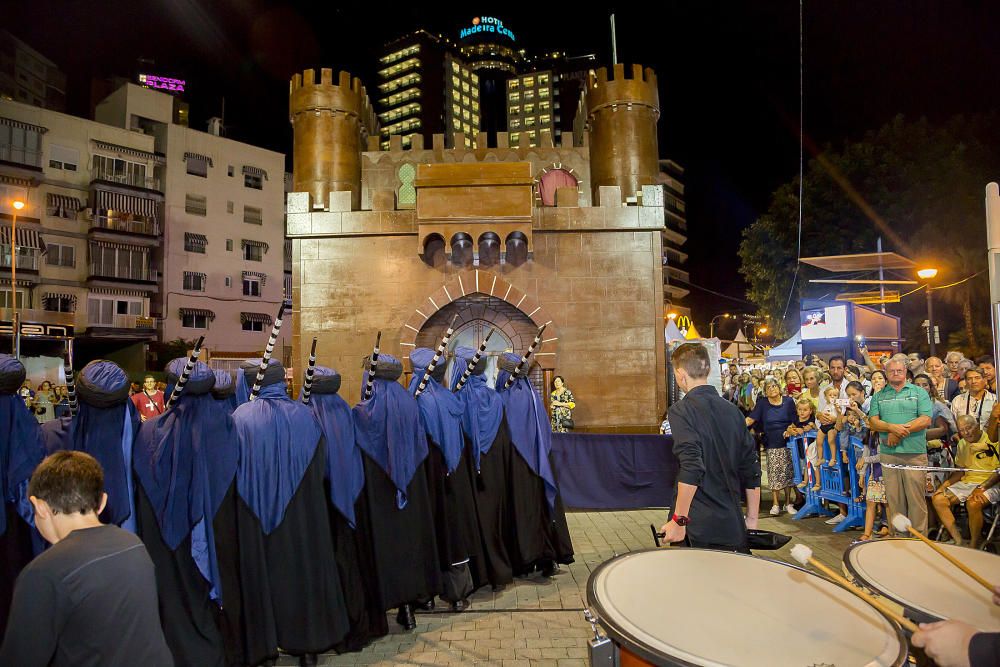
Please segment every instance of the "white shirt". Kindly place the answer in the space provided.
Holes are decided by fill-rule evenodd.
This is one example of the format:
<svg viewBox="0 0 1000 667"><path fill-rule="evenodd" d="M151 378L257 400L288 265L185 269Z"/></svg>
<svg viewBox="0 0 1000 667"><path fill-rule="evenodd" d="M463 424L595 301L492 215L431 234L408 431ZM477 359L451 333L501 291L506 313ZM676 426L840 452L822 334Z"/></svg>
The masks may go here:
<svg viewBox="0 0 1000 667"><path fill-rule="evenodd" d="M969 392L964 392L955 397L951 406L951 410L957 421L958 416L967 415L972 415L977 417L980 423L980 428L985 429L993 408L997 400L996 395L986 390L983 397L980 401L972 398Z"/></svg>

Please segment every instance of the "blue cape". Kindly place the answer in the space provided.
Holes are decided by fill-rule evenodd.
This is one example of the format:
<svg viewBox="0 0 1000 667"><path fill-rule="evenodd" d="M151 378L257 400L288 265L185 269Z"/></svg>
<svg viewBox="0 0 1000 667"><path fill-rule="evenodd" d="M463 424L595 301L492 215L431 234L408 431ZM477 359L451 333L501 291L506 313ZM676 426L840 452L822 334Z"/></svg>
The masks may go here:
<svg viewBox="0 0 1000 667"><path fill-rule="evenodd" d="M174 550L191 534L191 553L199 570L212 587L212 599L222 600L221 582L211 524L235 476L238 457L237 438L234 421L204 387L214 383L214 374L206 364L197 362L183 393L170 410L142 424L135 441L133 465L138 480L150 501L163 539L169 549ZM186 362L184 358L173 360L167 371L179 376ZM195 383L201 385L202 394L195 391Z"/></svg>
<svg viewBox="0 0 1000 667"><path fill-rule="evenodd" d="M234 412L237 407L241 404L238 399L239 388L237 387L234 393L232 393L222 398L215 398L217 404L221 407L230 415ZM227 389L235 384L232 375L227 371L217 369L213 371L215 376L214 390ZM240 375L240 380L242 384L242 375Z"/></svg>
<svg viewBox="0 0 1000 667"><path fill-rule="evenodd" d="M81 393L78 412L75 417L65 417L45 423L42 427L47 454L62 450L83 451L93 456L103 467L108 502L101 519L135 532L133 480L129 472L132 468L133 438L138 429L140 421L134 406L127 396L123 401L109 407L97 407L88 403ZM85 381L104 391L113 392L129 385L128 375L114 362L100 360L89 363L79 374L78 383Z"/></svg>
<svg viewBox="0 0 1000 667"><path fill-rule="evenodd" d="M353 408L356 443L389 476L397 490L397 507L402 510L407 504L406 490L417 469L427 456L428 450L420 415L416 402L398 382L376 377L372 397L362 401ZM399 364L398 360L384 353L379 360ZM367 369L362 379L363 386L367 376Z"/></svg>
<svg viewBox="0 0 1000 667"><path fill-rule="evenodd" d="M472 442L472 454L476 469L479 470L481 456L488 453L495 439L503 418L503 401L497 392L489 386L483 374L473 374L456 394L463 404L464 410L462 423L464 431ZM456 362L453 366L457 372L454 376L452 386L454 386L477 351L467 347L458 347L455 351Z"/></svg>
<svg viewBox="0 0 1000 667"><path fill-rule="evenodd" d="M0 489L5 503L13 504L21 517L33 526L33 510L27 495L28 482L32 473L44 455L42 434L38 422L26 407L22 398L16 394L0 393ZM23 372L23 365L8 354L0 354L0 374ZM0 515L0 536L6 532L6 511Z"/></svg>
<svg viewBox="0 0 1000 667"><path fill-rule="evenodd" d="M249 395L251 387L247 383L248 381L245 372L243 368L238 368L236 372L236 401L237 407L249 402Z"/></svg>
<svg viewBox="0 0 1000 667"><path fill-rule="evenodd" d="M550 508L554 508L557 492L557 488L549 457L551 449L551 426L542 399L526 377L522 375L506 390L502 389L510 375L507 371L501 370L496 381L496 388L504 403L509 428L513 445L535 474L543 479L547 498ZM504 353L508 360L519 361L520 356L509 353Z"/></svg>
<svg viewBox="0 0 1000 667"><path fill-rule="evenodd" d="M364 469L360 451L356 446L353 420L350 407L337 393L317 393L314 386L308 406L319 423L326 441L327 450L326 475L330 483L330 497L332 503L353 529L356 524L355 505L364 485ZM316 366L314 379L336 376L336 371L323 366Z"/></svg>
<svg viewBox="0 0 1000 667"><path fill-rule="evenodd" d="M283 380L263 387L257 399L239 406L233 415L239 437L240 456L237 477L237 486L240 496L258 518L265 534L269 534L281 524L288 504L298 489L303 476L314 456L323 434L308 407L289 399ZM280 363L271 359L272 366Z"/></svg>
<svg viewBox="0 0 1000 667"><path fill-rule="evenodd" d="M416 399L426 434L441 451L449 474L455 470L460 462L464 447L464 440L462 431L463 403L452 393L431 376L424 390ZM413 374L408 390L414 395L427 366L434 356L434 351L427 348L415 348L410 357Z"/></svg>

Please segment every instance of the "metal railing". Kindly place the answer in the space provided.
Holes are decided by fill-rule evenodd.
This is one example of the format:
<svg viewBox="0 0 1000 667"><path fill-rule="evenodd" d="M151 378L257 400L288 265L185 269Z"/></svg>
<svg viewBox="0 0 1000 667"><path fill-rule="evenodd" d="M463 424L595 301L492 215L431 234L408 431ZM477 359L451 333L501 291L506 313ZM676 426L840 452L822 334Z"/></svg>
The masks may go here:
<svg viewBox="0 0 1000 667"><path fill-rule="evenodd" d="M17 254L16 267L18 271L24 270L33 271L38 271L39 265L39 258L37 250L19 246ZM6 269L10 270L12 262L11 246L0 246L0 268Z"/></svg>
<svg viewBox="0 0 1000 667"><path fill-rule="evenodd" d="M159 236L160 230L158 222L154 220L150 221L139 219L133 219L97 215L93 217L91 228L96 228L129 233L153 236Z"/></svg>
<svg viewBox="0 0 1000 667"><path fill-rule="evenodd" d="M100 327L124 329L154 330L156 325L155 319L148 316L114 314L109 321L93 321L88 317L88 327Z"/></svg>
<svg viewBox="0 0 1000 667"><path fill-rule="evenodd" d="M163 191L160 185L160 179L153 177L144 177L133 174L127 174L115 173L109 170L102 168L93 168L91 171L91 177L92 181L100 180L107 182L126 185L159 191Z"/></svg>
<svg viewBox="0 0 1000 667"><path fill-rule="evenodd" d="M105 271L105 268L96 263L91 263L89 276L93 278L103 278L123 280L146 281L156 281L157 272L144 265L142 266L124 267L116 266L113 271Z"/></svg>
<svg viewBox="0 0 1000 667"><path fill-rule="evenodd" d="M10 144L0 144L0 160L29 166L39 168L41 167L42 153L39 151L28 149Z"/></svg>

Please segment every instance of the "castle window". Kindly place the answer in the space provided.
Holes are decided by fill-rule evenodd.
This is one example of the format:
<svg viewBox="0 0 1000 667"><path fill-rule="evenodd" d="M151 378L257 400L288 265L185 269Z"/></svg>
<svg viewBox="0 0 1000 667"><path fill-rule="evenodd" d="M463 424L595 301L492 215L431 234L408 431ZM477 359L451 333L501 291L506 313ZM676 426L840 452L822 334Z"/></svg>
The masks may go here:
<svg viewBox="0 0 1000 667"><path fill-rule="evenodd" d="M411 207L415 206L416 198L416 192L413 184L415 177L416 170L412 164L407 163L400 166L397 173L400 182L400 186L397 192L397 202L400 207Z"/></svg>

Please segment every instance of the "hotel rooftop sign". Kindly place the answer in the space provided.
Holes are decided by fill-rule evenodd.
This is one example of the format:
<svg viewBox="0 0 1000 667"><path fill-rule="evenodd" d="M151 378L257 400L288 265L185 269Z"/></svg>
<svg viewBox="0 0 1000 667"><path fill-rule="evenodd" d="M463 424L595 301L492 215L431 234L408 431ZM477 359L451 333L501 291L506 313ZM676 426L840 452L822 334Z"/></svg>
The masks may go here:
<svg viewBox="0 0 1000 667"><path fill-rule="evenodd" d="M490 33L506 37L513 41L516 39L514 33L505 27L502 21L498 18L487 16L477 16L472 19L471 25L460 30L460 39L466 39L473 36L483 34Z"/></svg>
<svg viewBox="0 0 1000 667"><path fill-rule="evenodd" d="M170 93L183 93L185 90L186 82L185 80L149 74L139 74L138 78L139 84L144 87L159 90Z"/></svg>

